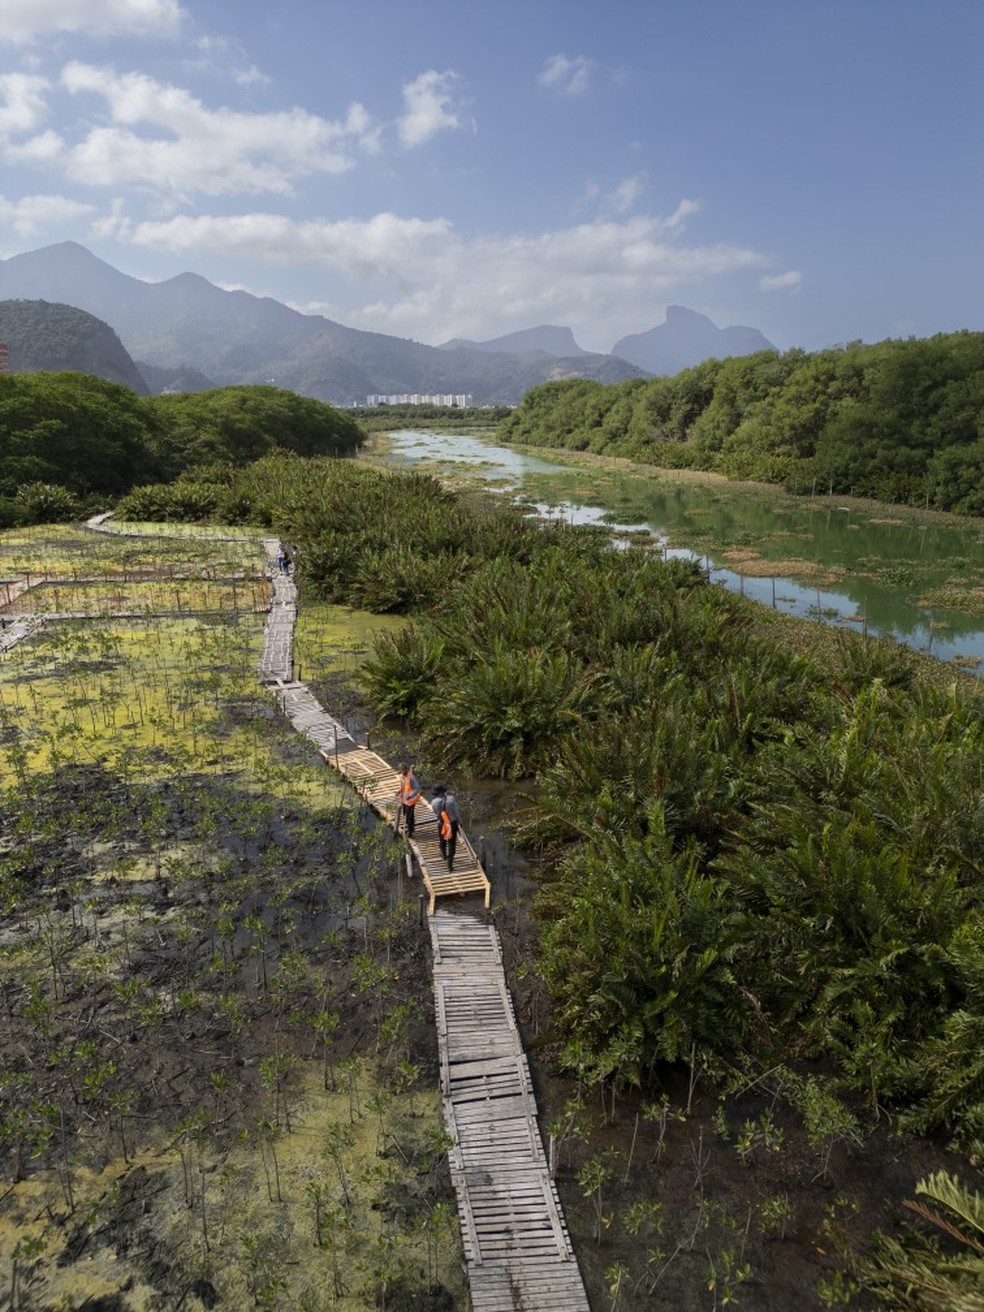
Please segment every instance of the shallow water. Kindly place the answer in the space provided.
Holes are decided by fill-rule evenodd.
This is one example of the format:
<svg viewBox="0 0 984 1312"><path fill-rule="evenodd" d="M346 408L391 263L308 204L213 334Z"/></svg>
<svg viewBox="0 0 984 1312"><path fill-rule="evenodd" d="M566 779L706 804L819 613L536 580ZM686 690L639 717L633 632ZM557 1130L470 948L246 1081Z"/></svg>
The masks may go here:
<svg viewBox="0 0 984 1312"><path fill-rule="evenodd" d="M473 478L523 498L541 515L562 517L572 523L610 523L617 535L646 534L664 554L702 560L714 582L790 614L881 635L984 675L984 527L978 519L962 523L873 503L843 502L835 498L794 498L776 489L678 479L672 473L651 477L527 454L476 436L406 430L387 434L379 453L386 463L403 468L421 467L456 478ZM758 577L748 571L778 571L772 576Z"/></svg>

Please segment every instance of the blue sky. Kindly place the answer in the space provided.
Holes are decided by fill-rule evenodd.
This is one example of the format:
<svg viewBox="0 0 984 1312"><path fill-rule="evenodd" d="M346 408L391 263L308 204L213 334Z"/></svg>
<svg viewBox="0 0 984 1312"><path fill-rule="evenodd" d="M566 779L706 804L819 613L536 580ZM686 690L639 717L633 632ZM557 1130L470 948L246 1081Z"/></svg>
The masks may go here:
<svg viewBox="0 0 984 1312"><path fill-rule="evenodd" d="M706 313L719 325L757 326L781 350L984 327L984 2L978 0L396 0L0 0L0 257L71 238L124 272L155 282L186 270L344 323L435 344L454 336L481 340L546 322L571 327L584 348L606 351L623 335L656 326L673 303Z"/></svg>

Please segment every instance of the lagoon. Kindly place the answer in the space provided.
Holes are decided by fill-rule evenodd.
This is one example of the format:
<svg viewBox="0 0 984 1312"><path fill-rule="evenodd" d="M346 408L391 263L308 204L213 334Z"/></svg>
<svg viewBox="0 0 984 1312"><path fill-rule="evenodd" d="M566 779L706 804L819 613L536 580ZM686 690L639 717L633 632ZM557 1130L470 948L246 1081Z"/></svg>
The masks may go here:
<svg viewBox="0 0 984 1312"><path fill-rule="evenodd" d="M402 430L380 438L372 457L394 468L418 468L460 481L481 483L521 499L540 515L611 526L616 542L648 537L662 553L701 560L713 582L798 617L881 635L966 670L984 674L984 522L839 497L792 497L778 488L735 483L685 472L613 468L613 462L572 453L552 453L505 447L478 435Z"/></svg>

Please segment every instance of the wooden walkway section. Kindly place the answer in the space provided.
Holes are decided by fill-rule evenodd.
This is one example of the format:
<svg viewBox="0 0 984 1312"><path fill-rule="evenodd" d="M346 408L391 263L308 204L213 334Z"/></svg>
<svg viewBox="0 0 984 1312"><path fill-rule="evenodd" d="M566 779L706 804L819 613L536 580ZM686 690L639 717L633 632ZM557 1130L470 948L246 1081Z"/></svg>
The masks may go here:
<svg viewBox="0 0 984 1312"><path fill-rule="evenodd" d="M444 1124L452 1141L449 1156L468 1270L473 1312L591 1312L554 1184L550 1178L539 1130L531 1078L503 969L499 935L485 917L435 908L438 896L481 892L488 909L491 885L466 835L459 830L454 872L448 872L440 858L436 816L423 796L417 804L414 837L409 841L430 896L429 918ZM274 564L278 542L271 539L263 543L270 566L272 597L257 673L293 725L387 822L396 826L398 771L368 747L359 745L341 723L324 710L305 684L293 679L293 636L297 607L296 587ZM112 532L101 516L91 527Z"/></svg>
<svg viewBox="0 0 984 1312"><path fill-rule="evenodd" d="M450 1160L467 1263L474 1312L588 1312L589 1306L540 1138L531 1080L502 966L500 943L495 928L472 916L439 909L429 920L445 1126L453 1142Z"/></svg>
<svg viewBox="0 0 984 1312"><path fill-rule="evenodd" d="M258 678L273 692L293 726L316 746L327 764L339 771L373 809L396 829L398 770L369 748L356 743L345 727L324 710L305 684L293 680L293 635L296 616L296 588L291 578L274 571L272 578L272 596L263 649L258 666ZM449 872L440 856L436 815L424 797L416 805L414 837L406 840L415 857L429 896L429 913L433 915L437 897L481 893L486 909L490 906L491 885L479 859L466 835L459 829L454 870ZM276 558L277 540L265 540L264 547L269 560Z"/></svg>

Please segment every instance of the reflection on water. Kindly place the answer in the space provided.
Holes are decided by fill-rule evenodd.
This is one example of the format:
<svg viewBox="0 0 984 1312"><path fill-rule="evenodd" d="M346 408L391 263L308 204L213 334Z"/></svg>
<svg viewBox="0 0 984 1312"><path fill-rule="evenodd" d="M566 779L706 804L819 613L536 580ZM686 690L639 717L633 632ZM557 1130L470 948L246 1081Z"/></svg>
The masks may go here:
<svg viewBox="0 0 984 1312"><path fill-rule="evenodd" d="M721 484L691 483L574 466L521 453L473 436L404 431L387 435L386 462L402 467L421 465L456 476L475 477L521 495L538 513L578 524L610 524L617 534L646 533L664 554L702 560L714 582L790 614L886 635L945 661L957 661L984 674L984 535L978 520L955 526L941 521L912 522L911 515L892 516L890 507L874 509L842 506L834 499L806 499ZM741 556L750 557L761 573L789 565L791 573L758 578L729 567ZM952 608L955 589L976 607L975 615Z"/></svg>

